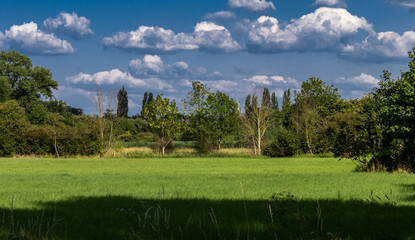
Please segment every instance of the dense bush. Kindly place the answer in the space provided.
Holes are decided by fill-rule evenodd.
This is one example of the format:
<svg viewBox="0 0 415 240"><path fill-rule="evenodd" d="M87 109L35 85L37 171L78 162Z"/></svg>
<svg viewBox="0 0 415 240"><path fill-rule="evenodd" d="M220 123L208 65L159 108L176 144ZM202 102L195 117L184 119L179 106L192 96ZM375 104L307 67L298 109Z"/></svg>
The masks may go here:
<svg viewBox="0 0 415 240"><path fill-rule="evenodd" d="M26 116L24 109L19 105L17 101L13 100L9 100L0 104L0 156L9 156L20 153L27 148L26 137L30 124Z"/></svg>
<svg viewBox="0 0 415 240"><path fill-rule="evenodd" d="M273 141L272 141L266 145L263 151L263 155L269 156L272 157L287 157L295 155L298 148L298 144L294 134L290 131L284 128L281 128L278 132L278 134Z"/></svg>

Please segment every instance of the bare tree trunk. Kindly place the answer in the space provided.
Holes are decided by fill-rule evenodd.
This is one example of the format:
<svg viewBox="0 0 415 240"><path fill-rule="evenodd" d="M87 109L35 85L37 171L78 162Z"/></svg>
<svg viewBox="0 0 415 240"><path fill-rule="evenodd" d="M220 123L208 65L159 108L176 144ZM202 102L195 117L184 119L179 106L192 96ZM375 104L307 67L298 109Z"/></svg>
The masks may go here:
<svg viewBox="0 0 415 240"><path fill-rule="evenodd" d="M312 156L313 154L313 153L311 145L311 136L310 138L308 127L306 123L305 132L306 140L309 151L311 154Z"/></svg>
<svg viewBox="0 0 415 240"><path fill-rule="evenodd" d="M102 148L104 147L104 134L105 128L104 121L103 116L104 118L105 104L105 99L104 95L101 90L98 90L91 96L94 103L96 112L98 125L99 131L100 140Z"/></svg>

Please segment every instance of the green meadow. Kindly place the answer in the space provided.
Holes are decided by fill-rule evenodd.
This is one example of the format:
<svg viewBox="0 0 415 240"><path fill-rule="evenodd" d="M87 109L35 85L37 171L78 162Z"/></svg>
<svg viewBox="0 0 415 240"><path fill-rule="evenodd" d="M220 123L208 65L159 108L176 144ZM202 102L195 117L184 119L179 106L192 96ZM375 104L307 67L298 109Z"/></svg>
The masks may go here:
<svg viewBox="0 0 415 240"><path fill-rule="evenodd" d="M69 158L65 159L29 158L0 158L0 239L295 239L415 239L415 175L403 173L354 173L355 164L349 160L333 158L201 158Z"/></svg>

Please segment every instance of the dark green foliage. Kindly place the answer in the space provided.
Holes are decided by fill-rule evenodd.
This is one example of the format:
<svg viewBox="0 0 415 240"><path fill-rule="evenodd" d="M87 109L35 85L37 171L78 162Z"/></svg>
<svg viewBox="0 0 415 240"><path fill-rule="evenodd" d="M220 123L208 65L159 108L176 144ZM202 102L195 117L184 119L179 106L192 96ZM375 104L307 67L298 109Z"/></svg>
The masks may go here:
<svg viewBox="0 0 415 240"><path fill-rule="evenodd" d="M331 116L337 112L339 108L340 96L337 91L339 91L333 85L329 86L323 81L318 78L312 77L302 83L301 90L295 93L295 103L293 107L292 118L292 123L296 130L298 137L301 141L302 150L311 154L318 153L322 153L330 151L333 146L333 141L327 137L327 131L329 124L328 117Z"/></svg>
<svg viewBox="0 0 415 240"><path fill-rule="evenodd" d="M201 153L205 153L213 151L215 149L220 149L222 143L225 138L231 134L235 133L239 124L238 115L239 117L238 105L235 101L225 94L221 92L211 93L207 86L200 82L198 81L192 83L193 89L187 96L183 103L186 110L189 115L185 121L189 124L184 134L189 135L186 139L196 141L196 149Z"/></svg>
<svg viewBox="0 0 415 240"><path fill-rule="evenodd" d="M128 99L127 92L124 88L124 86L120 89L117 95L118 104L117 109L117 117L123 117L127 118L128 116Z"/></svg>
<svg viewBox="0 0 415 240"><path fill-rule="evenodd" d="M190 131L193 138L196 142L196 149L201 153L211 152L214 148L214 144L210 141L209 136L211 132L211 124L206 116L207 104L207 99L210 95L210 91L205 84L198 81L192 82L192 91L188 93L187 98L183 100L183 104L188 115L188 125L187 130Z"/></svg>
<svg viewBox="0 0 415 240"><path fill-rule="evenodd" d="M221 92L217 91L215 94L211 93L207 99L207 117L211 132L210 137L210 141L220 150L222 143L226 137L236 132L239 126L239 116L238 105L235 101L225 94Z"/></svg>
<svg viewBox="0 0 415 240"><path fill-rule="evenodd" d="M33 67L30 58L15 51L0 51L0 77L6 77L12 90L11 95L11 99L17 100L21 106L23 106L26 110L30 110L32 106L36 105L40 102L42 97L50 100L53 96L52 89L57 89L58 85L57 81L53 80L51 71L42 67L37 66Z"/></svg>
<svg viewBox="0 0 415 240"><path fill-rule="evenodd" d="M377 100L380 122L383 126L382 131L382 144L380 149L376 152L376 156L372 160L373 163L380 163L389 170L394 170L400 167L406 168L415 171L415 153L414 149L415 143L415 107L414 103L415 99L415 47L410 53L409 71L405 72L401 72L401 76L395 80L391 79L391 74L384 70L383 78L379 84L379 88L375 88L375 99Z"/></svg>
<svg viewBox="0 0 415 240"><path fill-rule="evenodd" d="M293 156L295 155L297 150L298 150L298 145L295 133L284 128L285 127L280 127L282 128L279 128L273 141L267 144L265 147L263 151L263 155L273 157L288 157Z"/></svg>
<svg viewBox="0 0 415 240"><path fill-rule="evenodd" d="M154 99L153 97L153 93L149 92L145 92L143 98L142 103L142 107L141 116L143 116L143 109L144 109L146 105L150 104L153 100Z"/></svg>
<svg viewBox="0 0 415 240"><path fill-rule="evenodd" d="M276 111L280 110L279 109L278 99L277 98L275 92L273 92L271 96L271 108L275 110Z"/></svg>
<svg viewBox="0 0 415 240"><path fill-rule="evenodd" d="M9 156L20 153L27 147L26 142L26 137L30 124L26 116L23 108L14 100L10 100L0 104L0 156Z"/></svg>
<svg viewBox="0 0 415 240"><path fill-rule="evenodd" d="M271 107L271 98L270 93L268 88L264 88L262 95L262 99L261 106L264 106Z"/></svg>
<svg viewBox="0 0 415 240"><path fill-rule="evenodd" d="M338 110L338 104L340 99L340 95L338 93L338 89L331 85L326 85L325 82L318 78L313 77L305 81L301 85L301 90L295 93L295 100L296 104L306 101L310 102L317 110L320 116L325 117L332 115Z"/></svg>
<svg viewBox="0 0 415 240"><path fill-rule="evenodd" d="M69 106L67 106L68 112L72 113L71 114L80 116L83 115L83 109L81 108L76 108Z"/></svg>
<svg viewBox="0 0 415 240"><path fill-rule="evenodd" d="M96 127L92 117L88 116L74 117L71 126L65 124L63 117L57 119L56 122L49 122L49 112L43 120L42 125L37 125L31 124L26 115L23 108L14 100L10 100L0 104L0 133L0 156L10 156L16 154L21 154L54 155L58 152L62 156L85 155L93 155L97 154L101 151ZM55 139L56 141L56 150L55 147Z"/></svg>
<svg viewBox="0 0 415 240"><path fill-rule="evenodd" d="M7 78L3 76L0 76L0 102L5 102L3 101L9 100L12 92L12 89Z"/></svg>
<svg viewBox="0 0 415 240"><path fill-rule="evenodd" d="M336 156L357 158L366 156L375 152L381 138L380 131L380 125L378 122L378 115L376 112L376 103L372 94L367 94L364 98L345 101L342 101L342 110L329 118L329 126L327 132L327 136L331 139L333 139L333 152Z"/></svg>
<svg viewBox="0 0 415 240"><path fill-rule="evenodd" d="M289 126L291 123L291 114L292 110L291 95L291 90L289 89L285 91L284 92L282 103L282 108L280 112L280 116L282 124L286 127L290 127Z"/></svg>
<svg viewBox="0 0 415 240"><path fill-rule="evenodd" d="M60 100L51 100L44 102L49 113L56 113L62 117L64 122L68 125L73 125L73 115L82 115L82 109L78 108L74 108L69 106L64 102Z"/></svg>

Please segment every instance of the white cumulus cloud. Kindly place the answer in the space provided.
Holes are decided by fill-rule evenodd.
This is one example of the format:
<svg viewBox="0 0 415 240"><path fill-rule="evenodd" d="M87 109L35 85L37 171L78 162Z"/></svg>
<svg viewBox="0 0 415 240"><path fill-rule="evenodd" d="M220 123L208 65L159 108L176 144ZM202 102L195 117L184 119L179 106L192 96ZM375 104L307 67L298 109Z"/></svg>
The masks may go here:
<svg viewBox="0 0 415 240"><path fill-rule="evenodd" d="M274 2L263 0L229 0L228 2L228 6L232 8L244 8L251 11L264 11L270 9L274 10L276 9L273 3Z"/></svg>
<svg viewBox="0 0 415 240"><path fill-rule="evenodd" d="M130 73L137 77L144 78L153 77L157 77L163 79L193 79L191 80L200 79L217 79L223 76L220 72L214 72L210 73L206 68L202 67L190 67L188 63L182 61L176 62L172 64L164 64L161 58L157 55L150 55L146 54L142 59L134 59L130 61L129 68Z"/></svg>
<svg viewBox="0 0 415 240"><path fill-rule="evenodd" d="M53 19L51 18L46 19L43 23L43 27L46 31L65 34L76 39L82 39L88 36L93 34L93 32L90 28L90 20L84 17L80 17L74 12L71 14L63 12Z"/></svg>
<svg viewBox="0 0 415 240"><path fill-rule="evenodd" d="M364 73L362 73L358 76L357 76L349 78L341 77L335 80L336 83L347 84L352 84L356 86L363 86L373 87L377 85L379 81L380 80L376 78L371 75Z"/></svg>
<svg viewBox="0 0 415 240"><path fill-rule="evenodd" d="M127 85L131 87L147 87L151 89L155 89L162 90L166 88L171 88L171 85L157 78L140 79L133 77L129 72L123 72L118 69L114 69L110 71L106 71L98 72L94 74L80 73L74 76L68 77L65 79L73 83L95 84L100 85L115 85L113 84L122 85Z"/></svg>
<svg viewBox="0 0 415 240"><path fill-rule="evenodd" d="M135 50L143 52L170 52L188 50L198 50L208 52L233 52L242 49L242 48L237 42L233 40L229 31L225 27L217 25L211 22L201 22L196 25L193 33L175 33L171 30L157 27L140 26L136 31L124 32L120 32L110 37L103 38L103 45L107 47L111 47L123 49Z"/></svg>
<svg viewBox="0 0 415 240"><path fill-rule="evenodd" d="M394 32L381 32L370 36L366 38L363 42L359 43L351 44L344 47L342 55L346 57L361 59L380 61L393 58L406 58L408 55L408 51L410 51L415 44L415 31L408 31L401 34Z"/></svg>
<svg viewBox="0 0 415 240"><path fill-rule="evenodd" d="M21 25L13 25L10 29L5 31L5 42L11 45L12 48L20 49L27 52L38 54L63 54L72 53L75 51L71 44L64 40L58 38L52 34L44 33L43 31L39 30L37 24L33 22L25 23Z"/></svg>
<svg viewBox="0 0 415 240"><path fill-rule="evenodd" d="M344 7L343 8L347 7L347 6L343 0L316 0L316 3L315 1L314 5L321 6L340 7Z"/></svg>
<svg viewBox="0 0 415 240"><path fill-rule="evenodd" d="M303 16L298 19L293 19L287 26L282 26L276 18L266 16L262 16L252 23L249 34L248 50L252 52L273 52L296 51L306 51L315 50L313 51L329 50L334 51L342 48L345 44L349 43L359 30L363 30L373 34L373 26L366 21L363 17L360 18L349 13L346 9L321 7L314 12Z"/></svg>
<svg viewBox="0 0 415 240"><path fill-rule="evenodd" d="M163 71L163 62L159 56L155 55L145 55L143 59L144 60L139 59L135 59L130 61L129 67L131 71L138 75L155 75Z"/></svg>

